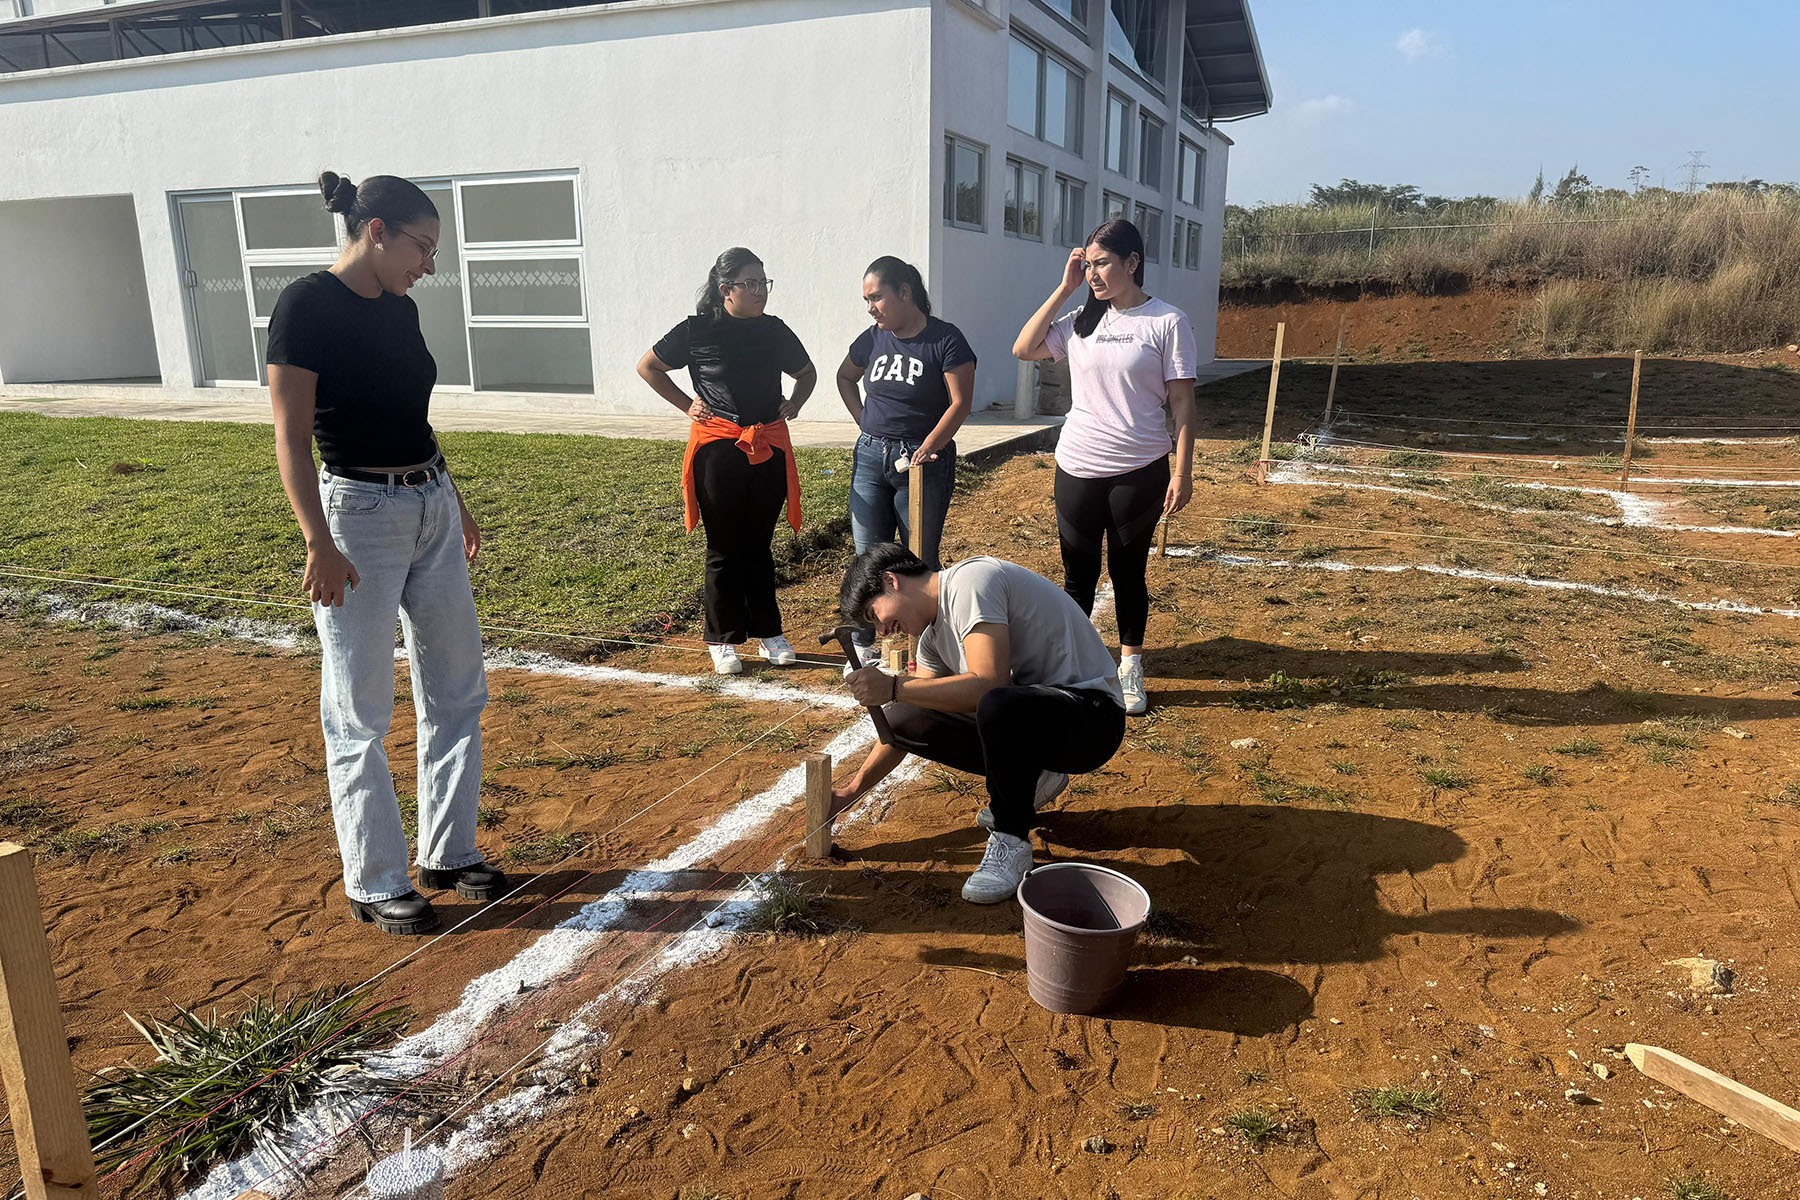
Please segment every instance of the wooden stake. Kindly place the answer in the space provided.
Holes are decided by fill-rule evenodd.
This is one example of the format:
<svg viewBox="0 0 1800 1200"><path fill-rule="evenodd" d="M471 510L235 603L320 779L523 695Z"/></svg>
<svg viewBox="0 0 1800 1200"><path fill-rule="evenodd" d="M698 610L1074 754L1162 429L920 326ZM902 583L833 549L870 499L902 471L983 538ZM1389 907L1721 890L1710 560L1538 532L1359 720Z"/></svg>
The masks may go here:
<svg viewBox="0 0 1800 1200"><path fill-rule="evenodd" d="M1257 481L1259 485L1266 483L1270 460L1271 441L1285 330L1285 322L1277 324L1272 363L1271 374L1260 457L1257 464Z"/></svg>
<svg viewBox="0 0 1800 1200"><path fill-rule="evenodd" d="M1629 1043L1624 1050L1635 1067L1648 1076L1672 1087L1716 1112L1768 1137L1791 1150L1800 1151L1800 1112L1729 1078L1664 1049Z"/></svg>
<svg viewBox="0 0 1800 1200"><path fill-rule="evenodd" d="M908 490L910 548L914 554L923 557L924 469L924 462L914 461L909 467Z"/></svg>
<svg viewBox="0 0 1800 1200"><path fill-rule="evenodd" d="M9 1103L20 1171L29 1200L73 1200L97 1195L94 1161L67 1042L29 851L16 844L0 843L0 1074Z"/></svg>
<svg viewBox="0 0 1800 1200"><path fill-rule="evenodd" d="M1642 350L1637 350L1635 354L1625 446L1620 481L1621 490L1629 490L1629 476L1634 442L1642 359Z"/></svg>
<svg viewBox="0 0 1800 1200"><path fill-rule="evenodd" d="M1166 551L1170 519L1170 515L1165 515L1162 522L1162 526L1158 543L1158 553L1159 557L1166 557Z"/></svg>
<svg viewBox="0 0 1800 1200"><path fill-rule="evenodd" d="M830 755L818 754L808 758L805 763L805 787L806 855L811 858L829 858L832 844L831 827L832 781L833 761Z"/></svg>
<svg viewBox="0 0 1800 1200"><path fill-rule="evenodd" d="M1347 313L1341 314L1336 346L1334 352L1326 405L1323 420L1328 426L1331 420L1335 389L1338 377Z"/></svg>

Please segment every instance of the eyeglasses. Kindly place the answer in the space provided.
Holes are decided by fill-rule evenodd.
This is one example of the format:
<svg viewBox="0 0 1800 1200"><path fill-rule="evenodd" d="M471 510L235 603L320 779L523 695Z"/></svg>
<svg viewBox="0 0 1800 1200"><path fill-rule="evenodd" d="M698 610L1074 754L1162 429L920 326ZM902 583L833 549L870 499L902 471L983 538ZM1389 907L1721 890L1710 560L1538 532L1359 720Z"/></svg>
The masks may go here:
<svg viewBox="0 0 1800 1200"><path fill-rule="evenodd" d="M437 254L437 246L405 230L396 229L392 231L406 237L417 245L425 258L435 261Z"/></svg>
<svg viewBox="0 0 1800 1200"><path fill-rule="evenodd" d="M744 288L752 292L763 294L767 294L772 291L774 284L773 279L765 279L761 280L750 279L746 280L729 281L728 286Z"/></svg>

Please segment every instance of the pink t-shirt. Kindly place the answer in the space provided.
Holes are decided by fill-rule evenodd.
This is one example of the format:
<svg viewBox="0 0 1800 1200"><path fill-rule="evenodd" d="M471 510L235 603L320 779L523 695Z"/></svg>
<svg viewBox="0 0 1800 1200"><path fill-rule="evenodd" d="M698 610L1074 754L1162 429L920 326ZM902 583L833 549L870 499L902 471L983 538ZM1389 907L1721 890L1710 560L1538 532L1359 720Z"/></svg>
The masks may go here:
<svg viewBox="0 0 1800 1200"><path fill-rule="evenodd" d="M1195 334L1186 313L1163 301L1152 298L1130 310L1108 309L1093 332L1084 338L1073 334L1078 309L1056 318L1048 332L1045 344L1055 359L1069 358L1072 406L1059 436L1055 460L1066 473L1083 478L1104 478L1129 473L1169 454L1172 448L1164 413L1169 380L1196 378L1197 354Z"/></svg>

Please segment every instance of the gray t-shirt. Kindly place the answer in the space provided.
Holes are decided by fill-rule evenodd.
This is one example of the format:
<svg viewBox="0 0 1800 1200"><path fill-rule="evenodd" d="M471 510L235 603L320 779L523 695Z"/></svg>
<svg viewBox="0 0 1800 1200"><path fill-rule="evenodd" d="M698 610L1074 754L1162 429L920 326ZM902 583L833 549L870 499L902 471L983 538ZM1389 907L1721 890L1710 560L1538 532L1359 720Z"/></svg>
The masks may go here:
<svg viewBox="0 0 1800 1200"><path fill-rule="evenodd" d="M944 569L939 576L939 615L918 639L919 664L938 675L960 675L969 670L962 641L979 623L1005 624L1009 631L1012 683L1019 686L1046 685L1063 688L1103 690L1124 707L1116 666L1101 636L1076 603L1058 585L1024 567L989 556L964 559Z"/></svg>

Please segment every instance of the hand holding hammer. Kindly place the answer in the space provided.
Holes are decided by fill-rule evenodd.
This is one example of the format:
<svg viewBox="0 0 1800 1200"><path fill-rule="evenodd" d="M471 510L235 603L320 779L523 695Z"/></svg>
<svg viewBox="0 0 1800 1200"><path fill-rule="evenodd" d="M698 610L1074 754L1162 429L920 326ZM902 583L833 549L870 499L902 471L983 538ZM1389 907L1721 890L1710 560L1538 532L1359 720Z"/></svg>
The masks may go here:
<svg viewBox="0 0 1800 1200"><path fill-rule="evenodd" d="M819 640L822 646L834 640L838 642L853 669L861 670L864 665L851 637L855 627L846 623L822 633ZM884 745L892 745L892 733L884 713L879 706L869 705L867 709L874 723L880 743Z"/></svg>

